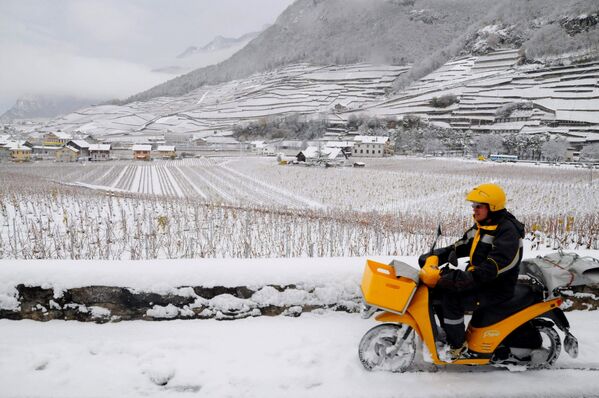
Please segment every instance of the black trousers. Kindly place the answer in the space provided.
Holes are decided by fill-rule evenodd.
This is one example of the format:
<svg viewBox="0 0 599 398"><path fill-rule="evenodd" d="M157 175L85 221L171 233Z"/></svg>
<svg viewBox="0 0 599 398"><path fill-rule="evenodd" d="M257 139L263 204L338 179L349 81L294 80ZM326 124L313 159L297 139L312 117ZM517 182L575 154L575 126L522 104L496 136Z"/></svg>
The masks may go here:
<svg viewBox="0 0 599 398"><path fill-rule="evenodd" d="M441 322L445 330L448 344L453 348L461 347L465 341L465 331L464 316L465 312L473 311L482 307L477 293L458 293L446 291L441 291L439 295L441 296L441 307L442 309Z"/></svg>

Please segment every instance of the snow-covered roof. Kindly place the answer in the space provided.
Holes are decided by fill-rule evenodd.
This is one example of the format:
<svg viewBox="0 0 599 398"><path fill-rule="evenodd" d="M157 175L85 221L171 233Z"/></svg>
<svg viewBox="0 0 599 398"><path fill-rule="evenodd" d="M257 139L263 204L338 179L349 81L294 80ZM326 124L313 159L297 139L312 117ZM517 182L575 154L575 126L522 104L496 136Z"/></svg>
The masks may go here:
<svg viewBox="0 0 599 398"><path fill-rule="evenodd" d="M175 151L175 146L166 145L162 145L157 147L157 151L161 152L162 151L167 152L171 152Z"/></svg>
<svg viewBox="0 0 599 398"><path fill-rule="evenodd" d="M371 136L359 135L354 137L354 141L363 143L368 144L382 144L386 143L389 139L388 137L380 136Z"/></svg>
<svg viewBox="0 0 599 398"><path fill-rule="evenodd" d="M132 146L132 150L135 151L151 151L151 145L145 144L136 144Z"/></svg>
<svg viewBox="0 0 599 398"><path fill-rule="evenodd" d="M72 140L71 142L75 144L81 148L88 149L90 149L89 148L91 144L86 141L82 140Z"/></svg>
<svg viewBox="0 0 599 398"><path fill-rule="evenodd" d="M54 151L55 151L62 148L63 147L57 146L49 146L39 145L35 145L34 144L33 149L37 150Z"/></svg>
<svg viewBox="0 0 599 398"><path fill-rule="evenodd" d="M57 138L66 140L70 140L73 138L70 134L60 131L56 131L58 132L51 132L48 134L52 134L56 136Z"/></svg>
<svg viewBox="0 0 599 398"><path fill-rule="evenodd" d="M325 147L336 148L341 148L352 147L356 144L355 143L354 141L327 141L325 145L327 146Z"/></svg>
<svg viewBox="0 0 599 398"><path fill-rule="evenodd" d="M91 144L89 147L89 151L110 151L111 149L111 145L109 144Z"/></svg>
<svg viewBox="0 0 599 398"><path fill-rule="evenodd" d="M308 146L305 150L301 151L306 159L316 159L322 157L333 160L337 158L341 153L342 149L340 148L323 147L319 149L318 147L314 146Z"/></svg>
<svg viewBox="0 0 599 398"><path fill-rule="evenodd" d="M308 159L309 158L317 158L319 153L318 148L314 146L310 146L300 152L301 153L303 153L304 157Z"/></svg>
<svg viewBox="0 0 599 398"><path fill-rule="evenodd" d="M330 151L327 156L328 159L333 160L337 158L341 153L341 148L330 148Z"/></svg>
<svg viewBox="0 0 599 398"><path fill-rule="evenodd" d="M72 151L76 153L77 153L81 152L77 149L68 145L67 145L62 148L70 150Z"/></svg>
<svg viewBox="0 0 599 398"><path fill-rule="evenodd" d="M27 148L32 149L27 146L24 144L28 141L22 140L15 140L13 141L8 141L4 143L4 147L8 149L8 150L19 149L23 149Z"/></svg>
<svg viewBox="0 0 599 398"><path fill-rule="evenodd" d="M11 142L13 143L8 143L6 146L7 149L11 151L15 150L19 150L27 152L31 151L33 150L29 147L17 142Z"/></svg>
<svg viewBox="0 0 599 398"><path fill-rule="evenodd" d="M135 136L118 134L118 135L109 136L103 137L103 141L109 143L107 142L114 143L121 143L144 144L150 143L146 136Z"/></svg>

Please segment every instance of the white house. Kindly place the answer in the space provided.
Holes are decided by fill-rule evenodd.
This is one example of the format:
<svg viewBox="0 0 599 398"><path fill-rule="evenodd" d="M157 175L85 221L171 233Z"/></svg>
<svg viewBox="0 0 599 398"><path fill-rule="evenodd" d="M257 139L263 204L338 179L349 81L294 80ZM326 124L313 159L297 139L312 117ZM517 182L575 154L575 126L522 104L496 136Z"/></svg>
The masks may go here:
<svg viewBox="0 0 599 398"><path fill-rule="evenodd" d="M176 157L176 150L175 146L171 145L160 145L156 150L157 154L158 152L158 157L164 159L175 159Z"/></svg>
<svg viewBox="0 0 599 398"><path fill-rule="evenodd" d="M89 148L90 160L94 161L109 160L110 158L111 144L91 144Z"/></svg>
<svg viewBox="0 0 599 398"><path fill-rule="evenodd" d="M151 154L152 146L148 144L136 144L132 146L133 158L135 160L150 160L151 158Z"/></svg>
<svg viewBox="0 0 599 398"><path fill-rule="evenodd" d="M379 136L371 136L357 135L354 140L354 145L352 149L352 155L358 157L381 157L388 156L393 154L393 148L389 137Z"/></svg>

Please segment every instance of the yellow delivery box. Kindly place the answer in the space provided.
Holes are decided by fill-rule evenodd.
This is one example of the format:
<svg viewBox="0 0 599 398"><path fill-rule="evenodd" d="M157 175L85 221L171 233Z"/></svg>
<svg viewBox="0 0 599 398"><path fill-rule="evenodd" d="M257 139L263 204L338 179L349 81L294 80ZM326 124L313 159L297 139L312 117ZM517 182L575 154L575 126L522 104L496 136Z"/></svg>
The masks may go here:
<svg viewBox="0 0 599 398"><path fill-rule="evenodd" d="M390 312L398 313L403 315L408 307L418 285L418 277L419 271L407 264L397 260L393 260L391 264L380 263L372 260L367 261L361 284L361 288L364 300L369 305L374 306Z"/></svg>

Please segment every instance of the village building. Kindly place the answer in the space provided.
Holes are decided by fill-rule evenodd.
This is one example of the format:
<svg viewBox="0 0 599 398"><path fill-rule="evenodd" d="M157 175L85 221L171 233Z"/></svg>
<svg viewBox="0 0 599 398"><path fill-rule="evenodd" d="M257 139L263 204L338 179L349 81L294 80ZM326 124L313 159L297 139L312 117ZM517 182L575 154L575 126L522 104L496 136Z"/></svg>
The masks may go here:
<svg viewBox="0 0 599 398"><path fill-rule="evenodd" d="M90 158L91 161L103 161L110 160L111 154L111 144L91 144L89 148Z"/></svg>
<svg viewBox="0 0 599 398"><path fill-rule="evenodd" d="M266 142L262 140L256 140L258 141L253 141L249 142L249 146L250 150L254 153L262 154L263 149L267 146Z"/></svg>
<svg viewBox="0 0 599 398"><path fill-rule="evenodd" d="M352 151L352 155L358 157L380 157L391 156L394 152L390 137L378 136L368 136L360 135L355 137L354 144Z"/></svg>
<svg viewBox="0 0 599 398"><path fill-rule="evenodd" d="M323 162L328 162L338 160L343 160L346 158L340 148L322 147L310 146L305 149L299 152L296 156L298 162L314 163Z"/></svg>
<svg viewBox="0 0 599 398"><path fill-rule="evenodd" d="M151 160L151 152L152 146L148 144L136 144L132 146L133 158L135 160L144 160L146 161Z"/></svg>
<svg viewBox="0 0 599 398"><path fill-rule="evenodd" d="M216 151L238 151L245 150L248 144L242 143L237 140L233 137L229 135L211 135L207 136L203 136L202 138L197 137L193 139L196 146L203 146Z"/></svg>
<svg viewBox="0 0 599 398"><path fill-rule="evenodd" d="M340 148L342 152L348 156L352 155L354 144L355 146L355 141L347 141L339 140L337 141L329 141L325 142L325 146L331 148Z"/></svg>
<svg viewBox="0 0 599 398"><path fill-rule="evenodd" d="M175 159L176 157L176 150L175 146L169 145L160 145L156 150L157 153L159 158L164 159Z"/></svg>
<svg viewBox="0 0 599 398"><path fill-rule="evenodd" d="M79 156L79 150L68 145L65 146L55 151L55 160L58 162L74 162L78 160Z"/></svg>
<svg viewBox="0 0 599 398"><path fill-rule="evenodd" d="M84 140L72 140L67 143L67 146L69 146L79 151L79 159L86 160L88 160L90 155L89 153L89 149L92 144L91 144Z"/></svg>
<svg viewBox="0 0 599 398"><path fill-rule="evenodd" d="M50 132L46 133L43 137L42 146L46 147L47 146L58 146L58 147L66 145L69 141L73 139L72 135L59 131L57 132Z"/></svg>
<svg viewBox="0 0 599 398"><path fill-rule="evenodd" d="M20 142L12 142L7 145L8 152L9 150L9 155L10 159L14 162L26 162L31 160L32 151L31 147L27 146Z"/></svg>
<svg viewBox="0 0 599 398"><path fill-rule="evenodd" d="M58 146L54 146L34 145L32 148L32 159L37 160L54 160L56 157L56 152L62 147Z"/></svg>

